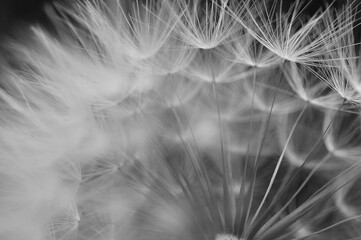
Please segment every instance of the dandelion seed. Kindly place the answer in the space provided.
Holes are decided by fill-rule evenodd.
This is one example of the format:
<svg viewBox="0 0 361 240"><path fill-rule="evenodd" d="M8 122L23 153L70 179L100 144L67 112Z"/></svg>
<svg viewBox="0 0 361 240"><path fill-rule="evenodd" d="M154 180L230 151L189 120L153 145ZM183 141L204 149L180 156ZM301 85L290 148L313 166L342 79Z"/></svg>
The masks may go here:
<svg viewBox="0 0 361 240"><path fill-rule="evenodd" d="M307 19L301 16L307 5L301 1L297 1L291 5L290 9L285 13L282 12L282 3L281 3L279 12L277 8L277 1L271 4L267 1L262 1L253 3L247 1L238 9L234 10L230 9L231 14L254 38L280 58L292 62L300 63L306 65L316 65L318 57L327 53L327 47L322 40L332 37L333 32L327 30L323 31L321 35L316 36L315 31L318 30L320 23L325 14L328 10L322 12L318 12ZM240 12L245 14L238 14ZM244 7L246 10L241 9Z"/></svg>
<svg viewBox="0 0 361 240"><path fill-rule="evenodd" d="M71 239L72 234L76 234L73 232L76 231L78 227L78 222L80 221L80 217L78 211L74 205L70 205L64 209L56 218L52 219L52 222L50 227L50 233L51 237L50 238L55 240L56 239L66 240Z"/></svg>
<svg viewBox="0 0 361 240"><path fill-rule="evenodd" d="M222 57L232 62L243 64L249 67L262 68L271 68L282 64L281 59L261 44L250 34L246 28L239 28L235 33L230 36L230 40L218 48L217 50ZM243 14L238 13L239 16Z"/></svg>
<svg viewBox="0 0 361 240"><path fill-rule="evenodd" d="M238 26L233 20L231 16L226 13L225 8L229 1L227 0L222 0L219 6L216 1L210 1L210 3L202 3L201 1L197 0L190 2L185 1L178 1L169 4L172 12L179 20L175 30L181 39L191 47L203 49L212 49L222 44L237 30Z"/></svg>
<svg viewBox="0 0 361 240"><path fill-rule="evenodd" d="M321 67L319 70L318 77L323 81L342 97L352 103L359 104L359 96L358 85L360 77L358 66L359 63L356 51L357 45L353 32L354 24L357 14L352 6L354 3L347 3L340 11L336 18L332 18L331 14L327 15L326 21L331 30L335 32L334 36L329 40L334 43L329 48L329 54L325 58L325 67Z"/></svg>

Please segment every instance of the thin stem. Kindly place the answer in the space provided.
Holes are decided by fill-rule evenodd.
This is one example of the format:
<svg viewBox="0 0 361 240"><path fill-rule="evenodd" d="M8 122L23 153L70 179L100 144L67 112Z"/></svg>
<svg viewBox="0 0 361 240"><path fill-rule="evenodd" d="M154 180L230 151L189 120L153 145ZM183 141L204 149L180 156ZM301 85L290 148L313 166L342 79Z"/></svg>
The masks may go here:
<svg viewBox="0 0 361 240"><path fill-rule="evenodd" d="M253 168L251 185L249 189L251 190L251 193L247 195L246 203L248 207L248 210L246 216L245 223L247 222L249 217L252 206L255 185L257 173L258 161L262 151L265 139L267 134L274 105L276 100L277 95L276 91L273 96L273 97L269 113L268 114L265 127L263 131L262 138L255 160ZM280 85L282 76L282 70L285 64L285 61L280 68L280 73L279 77L277 81L277 88ZM243 233L242 232L242 237L249 234Z"/></svg>
<svg viewBox="0 0 361 240"><path fill-rule="evenodd" d="M224 212L224 222L225 226L224 227L226 232L233 232L233 226L232 222L233 222L232 216L234 211L233 206L234 199L232 199L231 192L232 185L230 173L229 163L229 159L225 156L224 145L223 129L222 124L222 120L220 110L219 100L217 92L215 79L214 74L212 67L211 67L213 92L216 100L217 111L219 132L221 149L221 154L223 173L223 192L224 200L223 204ZM207 56L208 56L211 64L211 56L209 52Z"/></svg>
<svg viewBox="0 0 361 240"><path fill-rule="evenodd" d="M328 125L322 134L316 142L314 146L309 153L301 165L292 176L287 183L283 186L282 190L278 191L271 202L268 207L262 214L258 221L252 226L253 230L250 230L254 232L258 230L263 223L263 218L264 220L269 213L270 215L270 213L277 203L280 198L287 189L298 175L303 168L303 167L308 161L312 155L318 148L322 142L322 141L338 115L340 112L346 101L343 101L343 102L339 108L337 113L332 120ZM273 219L275 222L277 218L273 216L270 221ZM302 190L303 186L302 185L298 191ZM293 199L296 195L292 197Z"/></svg>
<svg viewBox="0 0 361 240"><path fill-rule="evenodd" d="M250 143L252 134L253 122L253 110L255 93L256 81L256 71L254 71L253 76L253 87L251 105L251 118L250 122L248 138L247 145L247 150L245 162L243 170L241 187L239 192L237 209L236 216L235 222L238 226L236 232L237 236L241 235L243 231L245 226L246 214L244 214L245 208L245 204L244 204L247 191L246 188L246 183L247 185L246 178L249 159L250 145ZM239 205L241 205L241 211L239 214L239 209Z"/></svg>
<svg viewBox="0 0 361 240"><path fill-rule="evenodd" d="M251 222L251 226L252 225L255 219L256 219L260 212L265 202L266 198L267 198L274 183L276 176L278 172L283 159L285 153L289 143L297 126L303 115L305 111L308 106L308 104L306 104L301 111L296 120L292 128L286 141L285 145L281 154L279 158L276 166L270 181L269 185L263 198Z"/></svg>

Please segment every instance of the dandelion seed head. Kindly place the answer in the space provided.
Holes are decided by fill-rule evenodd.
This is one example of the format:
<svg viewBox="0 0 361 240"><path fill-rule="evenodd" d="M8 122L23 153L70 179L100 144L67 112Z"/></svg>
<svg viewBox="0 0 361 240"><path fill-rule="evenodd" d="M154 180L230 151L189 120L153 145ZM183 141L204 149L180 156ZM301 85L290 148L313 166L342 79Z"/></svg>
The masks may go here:
<svg viewBox="0 0 361 240"><path fill-rule="evenodd" d="M361 236L358 226L361 218L358 187L361 169L360 132L360 86L356 43L352 32L356 14L352 2L335 12L332 6L306 17L307 2L297 1L285 10L282 2L217 0L208 1L176 1L150 0L133 2L109 0L79 2L72 5L55 4L46 7L55 32L50 32L39 26L30 28L31 42L9 40L1 68L0 101L0 238L9 239L65 240L100 239L159 240L186 240L353 239Z"/></svg>

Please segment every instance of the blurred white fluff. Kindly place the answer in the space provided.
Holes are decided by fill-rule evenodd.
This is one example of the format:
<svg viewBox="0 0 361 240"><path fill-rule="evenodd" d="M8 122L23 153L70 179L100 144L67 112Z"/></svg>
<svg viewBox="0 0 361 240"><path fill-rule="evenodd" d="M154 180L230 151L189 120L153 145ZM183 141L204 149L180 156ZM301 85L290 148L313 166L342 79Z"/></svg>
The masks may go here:
<svg viewBox="0 0 361 240"><path fill-rule="evenodd" d="M357 239L361 237L359 192L355 190L359 186L361 173L360 108L361 99L359 61L353 29L358 6L351 1L338 11L331 6L308 17L303 15L308 5L298 0L287 11L282 11L282 2L222 0L203 1L197 0L139 0L132 3L119 0L75 2L71 7L56 3L46 9L54 28L54 34L35 26L30 27L29 41L11 40L3 44L6 53L2 58L0 89L0 239L9 240L82 240L126 239L131 240L186 240Z"/></svg>

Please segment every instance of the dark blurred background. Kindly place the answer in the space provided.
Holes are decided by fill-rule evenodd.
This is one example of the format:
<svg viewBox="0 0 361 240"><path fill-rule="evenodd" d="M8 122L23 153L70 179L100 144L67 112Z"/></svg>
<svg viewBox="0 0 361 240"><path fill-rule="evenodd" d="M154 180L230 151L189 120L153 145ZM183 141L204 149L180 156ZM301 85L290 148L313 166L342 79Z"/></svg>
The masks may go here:
<svg viewBox="0 0 361 240"><path fill-rule="evenodd" d="M44 4L51 2L55 0L0 0L0 37L10 33L14 30L21 26L31 23L47 23L48 21L46 15L44 11ZM319 7L324 6L324 2L332 2L332 0L304 0L310 3L308 9L311 13L319 8ZM286 6L290 4L294 3L294 0L283 0L283 4ZM348 0L336 0L336 6L340 6L341 4L346 2ZM59 2L66 2L70 3L78 0L56 0ZM122 0L126 3L129 3L135 0ZM100 1L108 1L106 0L97 0ZM241 0L234 0L237 1L243 1ZM261 0L254 0L257 1L263 1ZM211 0L204 0L209 1Z"/></svg>
<svg viewBox="0 0 361 240"><path fill-rule="evenodd" d="M10 33L15 28L26 23L41 22L46 22L47 20L46 16L43 10L44 3L48 3L52 0L1 0L0 7L0 34L2 35Z"/></svg>

